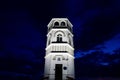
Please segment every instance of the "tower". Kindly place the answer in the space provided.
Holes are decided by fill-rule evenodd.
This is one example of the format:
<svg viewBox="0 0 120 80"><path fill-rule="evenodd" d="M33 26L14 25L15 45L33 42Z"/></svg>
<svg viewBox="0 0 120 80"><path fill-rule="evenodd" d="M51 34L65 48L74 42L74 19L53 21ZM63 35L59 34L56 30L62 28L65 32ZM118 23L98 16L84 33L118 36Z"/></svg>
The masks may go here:
<svg viewBox="0 0 120 80"><path fill-rule="evenodd" d="M44 74L45 80L73 80L74 78L74 52L73 39L72 28L73 26L67 18L53 18L48 25L48 29L47 40L46 48L45 63L45 70Z"/></svg>

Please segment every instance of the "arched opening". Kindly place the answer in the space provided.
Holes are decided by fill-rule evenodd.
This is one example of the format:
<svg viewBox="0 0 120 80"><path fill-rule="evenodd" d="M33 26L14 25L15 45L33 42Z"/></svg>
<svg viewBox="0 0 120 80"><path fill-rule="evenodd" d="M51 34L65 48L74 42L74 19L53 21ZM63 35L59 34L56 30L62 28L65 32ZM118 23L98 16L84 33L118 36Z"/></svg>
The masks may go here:
<svg viewBox="0 0 120 80"><path fill-rule="evenodd" d="M62 36L63 35L59 34L57 36L57 42L62 42Z"/></svg>
<svg viewBox="0 0 120 80"><path fill-rule="evenodd" d="M59 22L55 22L54 25L55 26L59 26Z"/></svg>
<svg viewBox="0 0 120 80"><path fill-rule="evenodd" d="M57 34L63 34L64 38L66 36L65 32L60 30L56 31L54 34L54 38L56 35Z"/></svg>
<svg viewBox="0 0 120 80"><path fill-rule="evenodd" d="M60 56L57 60L57 61L61 61L61 60Z"/></svg>
<svg viewBox="0 0 120 80"><path fill-rule="evenodd" d="M50 43L50 39L48 42L48 46Z"/></svg>
<svg viewBox="0 0 120 80"><path fill-rule="evenodd" d="M71 46L71 39L69 34L69 43Z"/></svg>
<svg viewBox="0 0 120 80"><path fill-rule="evenodd" d="M65 26L65 22L61 22L61 26Z"/></svg>
<svg viewBox="0 0 120 80"><path fill-rule="evenodd" d="M51 33L48 39L48 46L51 42Z"/></svg>

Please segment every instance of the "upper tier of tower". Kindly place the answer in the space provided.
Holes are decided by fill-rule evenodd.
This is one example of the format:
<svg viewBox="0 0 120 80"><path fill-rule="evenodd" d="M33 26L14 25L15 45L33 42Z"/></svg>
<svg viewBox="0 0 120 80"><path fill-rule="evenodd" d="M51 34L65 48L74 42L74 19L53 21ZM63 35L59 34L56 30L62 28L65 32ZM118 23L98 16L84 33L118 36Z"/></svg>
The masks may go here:
<svg viewBox="0 0 120 80"><path fill-rule="evenodd" d="M72 28L73 26L67 18L53 18L48 25L48 32L52 29L67 29L72 32Z"/></svg>

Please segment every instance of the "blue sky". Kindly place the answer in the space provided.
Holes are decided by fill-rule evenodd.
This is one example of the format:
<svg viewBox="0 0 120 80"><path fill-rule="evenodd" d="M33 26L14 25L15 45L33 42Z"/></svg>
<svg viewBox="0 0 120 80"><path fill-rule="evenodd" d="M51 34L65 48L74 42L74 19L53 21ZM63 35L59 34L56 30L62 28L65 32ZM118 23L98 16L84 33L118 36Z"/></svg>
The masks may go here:
<svg viewBox="0 0 120 80"><path fill-rule="evenodd" d="M75 56L77 59L81 57L97 50L101 50L108 54L111 54L113 50L120 48L120 1L118 0L90 0L51 0L23 0L10 0L12 1L7 0L3 1L0 2L0 58L2 61L1 66L0 71L5 70L5 74L11 71L17 75L17 70L16 72L17 67L21 66L20 71L24 72L21 75L25 73L24 70L27 66L29 72L29 69L33 70L32 74L42 73L43 71L44 61L46 42L47 36L46 38L47 30L47 25L52 18L55 18L60 17L64 18L64 17L69 19L73 25L74 42L75 52ZM14 63L14 66L12 66L8 64L10 63ZM20 62L20 65L15 63ZM41 67L41 69L39 68L37 67ZM15 68L14 70L13 67ZM18 72L20 75L19 71Z"/></svg>

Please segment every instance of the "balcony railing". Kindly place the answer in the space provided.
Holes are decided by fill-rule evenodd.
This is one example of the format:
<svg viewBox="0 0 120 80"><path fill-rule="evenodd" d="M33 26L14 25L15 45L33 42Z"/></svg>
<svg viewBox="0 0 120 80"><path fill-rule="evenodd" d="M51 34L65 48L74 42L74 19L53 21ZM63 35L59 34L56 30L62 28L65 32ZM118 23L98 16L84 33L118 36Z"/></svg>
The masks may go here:
<svg viewBox="0 0 120 80"><path fill-rule="evenodd" d="M67 53L69 51L50 51L53 53L57 53L55 52L60 53Z"/></svg>
<svg viewBox="0 0 120 80"><path fill-rule="evenodd" d="M60 41L62 42L55 41L51 43L68 43L65 41Z"/></svg>
<svg viewBox="0 0 120 80"><path fill-rule="evenodd" d="M75 50L71 49L71 47L67 45L62 44L58 45L59 44L53 44L53 45L49 47L46 51L46 54L53 53L71 53L69 54L73 55L74 51Z"/></svg>
<svg viewBox="0 0 120 80"><path fill-rule="evenodd" d="M71 34L73 32L71 28L72 27L62 26L53 26L55 27L51 27L48 29L48 33L51 29L69 29L67 30L71 31Z"/></svg>

